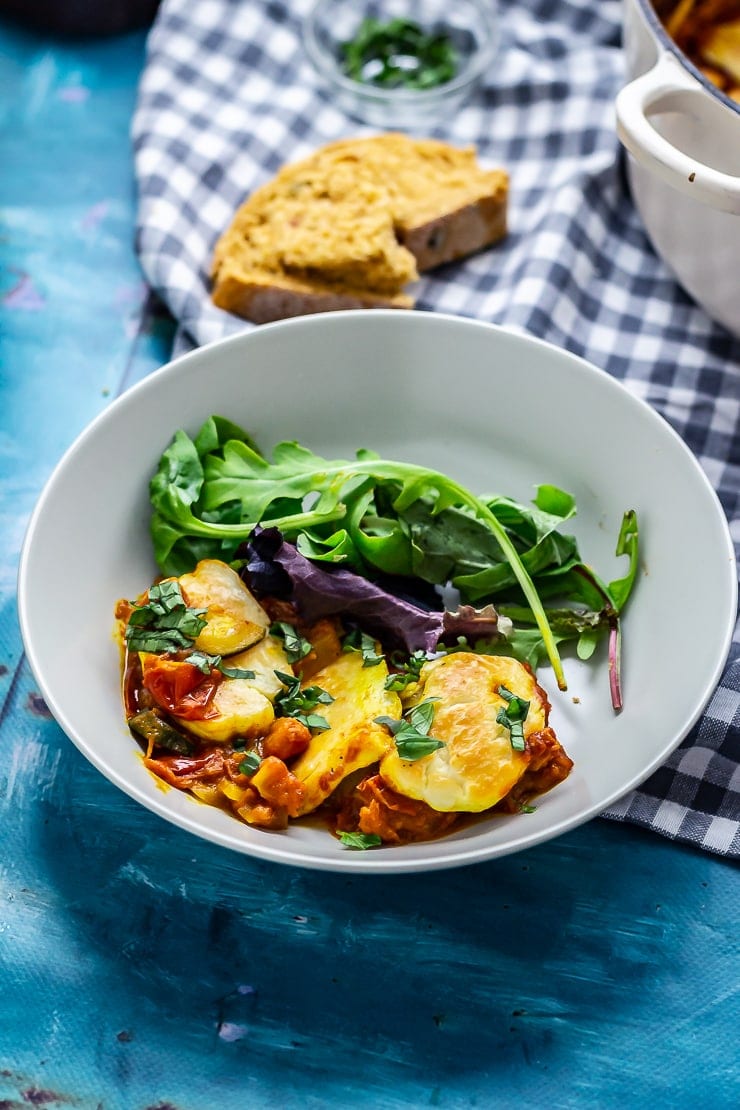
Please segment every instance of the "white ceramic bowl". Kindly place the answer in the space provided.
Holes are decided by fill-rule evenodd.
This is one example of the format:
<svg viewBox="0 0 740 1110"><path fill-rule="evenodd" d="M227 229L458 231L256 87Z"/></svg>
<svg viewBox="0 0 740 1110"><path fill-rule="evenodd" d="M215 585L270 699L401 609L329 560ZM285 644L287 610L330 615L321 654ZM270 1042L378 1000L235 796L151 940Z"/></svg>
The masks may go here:
<svg viewBox="0 0 740 1110"><path fill-rule="evenodd" d="M729 99L691 64L667 35L648 0L624 0L624 37L629 81L616 98L617 133L629 153L628 170L633 198L653 245L694 299L737 336L740 330L740 106Z"/></svg>
<svg viewBox="0 0 740 1110"><path fill-rule="evenodd" d="M503 855L546 840L594 815L649 774L677 745L712 693L728 649L736 612L736 569L725 519L710 485L687 448L662 419L603 371L540 341L470 320L416 312L359 311L301 318L256 329L186 355L133 387L93 422L63 458L39 500L27 532L19 578L19 610L27 655L47 704L69 737L104 775L152 811L204 838L255 856L311 867L372 873L442 868ZM148 482L160 454L180 426L194 432L211 413L222 413L251 431L266 452L280 439L297 438L327 457L350 457L359 446L442 469L479 492L502 492L527 502L540 482L554 483L575 494L580 511L573 525L583 555L608 579L624 573L624 560L614 559L614 544L624 509L636 509L644 538L641 574L624 623L624 710L617 716L611 708L603 653L588 665L566 657L567 693L558 693L549 670L540 674L553 702L552 723L576 765L570 779L540 800L535 813L486 820L434 842L358 853L345 849L322 828L295 826L283 834L254 829L173 789L165 793L143 766L122 712L112 608L119 597L135 597L156 575L148 533Z"/></svg>

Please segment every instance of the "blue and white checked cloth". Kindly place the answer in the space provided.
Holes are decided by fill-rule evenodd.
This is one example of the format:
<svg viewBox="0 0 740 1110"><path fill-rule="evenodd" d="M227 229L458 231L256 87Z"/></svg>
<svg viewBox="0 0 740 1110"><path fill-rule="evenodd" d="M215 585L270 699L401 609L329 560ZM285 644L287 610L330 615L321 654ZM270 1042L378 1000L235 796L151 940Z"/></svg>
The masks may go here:
<svg viewBox="0 0 740 1110"><path fill-rule="evenodd" d="M721 498L736 540L740 542L740 342L714 323L682 291L650 247L628 194L614 124L614 99L623 77L619 0L500 0L502 35L499 56L478 96L430 134L458 145L474 143L483 162L506 167L511 174L510 235L496 249L423 278L417 307L485 319L539 336L588 359L621 380L667 419L696 454ZM145 275L179 322L178 349L201 344L253 326L214 307L209 300L208 268L214 242L247 194L274 174L284 162L299 159L330 140L374 131L343 115L326 96L304 53L301 27L311 0L165 0L151 33L133 129L139 197L138 248ZM740 631L736 634L726 672L701 721L665 765L606 814L723 855L740 857Z"/></svg>

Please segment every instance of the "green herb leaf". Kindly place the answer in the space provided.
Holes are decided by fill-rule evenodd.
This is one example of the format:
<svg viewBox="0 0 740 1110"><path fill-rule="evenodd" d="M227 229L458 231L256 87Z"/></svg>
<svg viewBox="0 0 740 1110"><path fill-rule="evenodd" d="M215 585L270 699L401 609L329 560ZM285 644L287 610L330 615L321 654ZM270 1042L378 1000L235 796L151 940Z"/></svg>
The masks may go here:
<svg viewBox="0 0 740 1110"><path fill-rule="evenodd" d="M217 661L220 662L220 656L213 656L201 651L194 651L185 658L184 662L188 663L194 666L204 674L210 674Z"/></svg>
<svg viewBox="0 0 740 1110"><path fill-rule="evenodd" d="M330 724L324 716L312 713L306 714L298 712L291 715L311 730L324 731L330 729Z"/></svg>
<svg viewBox="0 0 740 1110"><path fill-rule="evenodd" d="M500 708L497 714L497 721L505 726L509 730L512 749L519 751L525 751L526 745L523 730L523 723L526 718L530 705L529 701L518 697L501 684L498 688L498 693L507 703L506 708Z"/></svg>
<svg viewBox="0 0 740 1110"><path fill-rule="evenodd" d="M616 546L616 556L628 555L629 559L629 567L625 576L609 583L608 590L616 612L621 613L632 590L637 574L639 559L639 534L636 513L632 509L624 514Z"/></svg>
<svg viewBox="0 0 740 1110"><path fill-rule="evenodd" d="M255 679L255 672L249 669L232 667L224 664L220 655L211 655L202 651L195 651L185 658L185 662L192 664L205 674L209 674L213 669L217 670L226 677L234 679Z"/></svg>
<svg viewBox="0 0 740 1110"><path fill-rule="evenodd" d="M234 679L238 679L253 680L256 676L255 671L247 668L237 668L227 666L220 662L217 669L226 677Z"/></svg>
<svg viewBox="0 0 740 1110"><path fill-rule="evenodd" d="M386 690L396 692L402 692L411 684L419 681L421 669L427 659L426 652L420 650L415 652L403 661L392 660L392 664L398 667L397 671L388 674L384 685Z"/></svg>
<svg viewBox="0 0 740 1110"><path fill-rule="evenodd" d="M444 742L428 735L433 722L436 698L428 698L411 708L402 719L395 719L388 716L378 716L374 721L389 728L394 737L396 748L401 759L408 761L415 761L445 746Z"/></svg>
<svg viewBox="0 0 740 1110"><path fill-rule="evenodd" d="M435 751L446 746L444 742L438 739L420 734L410 729L406 731L402 730L395 735L395 742L398 754L401 759L409 762L417 760L431 754Z"/></svg>
<svg viewBox="0 0 740 1110"><path fill-rule="evenodd" d="M376 834L368 834L360 832L341 832L338 837L342 844L349 848L357 850L364 850L377 847L382 844L382 840L380 836Z"/></svg>
<svg viewBox="0 0 740 1110"><path fill-rule="evenodd" d="M129 617L125 632L125 641L129 650L159 653L176 651L190 646L208 622L202 616L207 610L186 607L178 581L171 579L150 587L146 604L135 607Z"/></svg>
<svg viewBox="0 0 740 1110"><path fill-rule="evenodd" d="M450 37L444 33L428 33L415 21L398 17L384 22L369 16L362 21L353 39L341 44L341 51L345 73L355 81L385 87L402 87L412 89L432 88L450 81L456 75L459 63L457 53Z"/></svg>
<svg viewBox="0 0 740 1110"><path fill-rule="evenodd" d="M247 752L242 760L239 764L238 769L240 773L250 776L254 774L260 765L261 760L258 754L254 752Z"/></svg>
<svg viewBox="0 0 740 1110"><path fill-rule="evenodd" d="M376 653L376 643L375 638L357 628L350 631L345 637L342 642L343 651L358 651L362 653L363 667L373 667L384 662L384 655Z"/></svg>
<svg viewBox="0 0 740 1110"><path fill-rule="evenodd" d="M335 699L327 691L316 685L301 688L300 678L276 670L274 673L286 688L275 697L274 706L276 716L291 717L296 719L312 730L327 730L330 726L326 718L312 712L319 704L331 704Z"/></svg>
<svg viewBox="0 0 740 1110"><path fill-rule="evenodd" d="M313 650L310 642L299 634L292 624L280 621L272 624L269 631L271 635L282 640L285 652L289 662L294 663L306 657Z"/></svg>

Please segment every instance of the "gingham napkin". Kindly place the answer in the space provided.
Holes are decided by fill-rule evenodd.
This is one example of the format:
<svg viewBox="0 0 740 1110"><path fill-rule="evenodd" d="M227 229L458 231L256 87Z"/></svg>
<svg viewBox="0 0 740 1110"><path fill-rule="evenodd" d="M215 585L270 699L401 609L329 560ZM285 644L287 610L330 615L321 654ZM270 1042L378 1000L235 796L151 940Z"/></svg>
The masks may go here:
<svg viewBox="0 0 740 1110"><path fill-rule="evenodd" d="M692 303L651 250L626 189L614 123L614 98L623 78L619 0L500 0L502 34L499 55L479 95L429 134L460 145L474 142L483 161L507 167L511 174L510 235L496 249L422 279L418 308L471 316L532 333L584 357L626 382L629 389L653 405L676 429L698 457L719 495L740 542L740 344ZM271 177L285 161L303 157L328 140L374 132L337 110L304 56L301 26L311 0L165 0L152 30L133 128L139 197L138 248L145 275L179 322L177 349L204 343L253 326L215 308L209 301L208 268L214 242L248 192ZM740 856L740 635L737 631L725 674L698 726L662 768L605 814L727 856Z"/></svg>

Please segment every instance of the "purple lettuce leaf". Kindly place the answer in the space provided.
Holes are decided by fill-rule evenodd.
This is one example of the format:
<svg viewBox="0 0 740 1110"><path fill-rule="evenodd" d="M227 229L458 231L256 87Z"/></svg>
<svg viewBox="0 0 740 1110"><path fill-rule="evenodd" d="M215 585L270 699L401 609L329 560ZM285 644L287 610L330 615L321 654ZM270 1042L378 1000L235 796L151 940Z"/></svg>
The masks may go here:
<svg viewBox="0 0 740 1110"><path fill-rule="evenodd" d="M440 644L464 636L474 639L492 638L501 634L498 615L491 604L478 611L471 606L462 606L455 612L425 609L352 571L341 567L314 563L298 552L295 546L285 541L277 528L257 528L241 552L247 560L242 574L249 588L257 597L274 596L291 599L303 619L310 623L323 616L339 615L352 620L386 644L401 647L409 653L420 650L434 653Z"/></svg>

